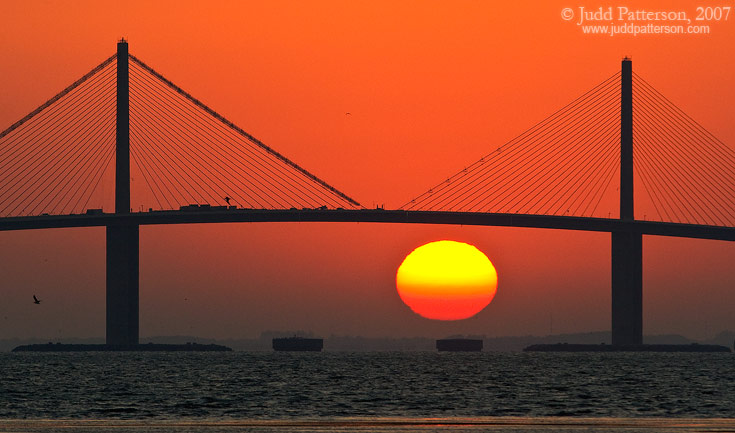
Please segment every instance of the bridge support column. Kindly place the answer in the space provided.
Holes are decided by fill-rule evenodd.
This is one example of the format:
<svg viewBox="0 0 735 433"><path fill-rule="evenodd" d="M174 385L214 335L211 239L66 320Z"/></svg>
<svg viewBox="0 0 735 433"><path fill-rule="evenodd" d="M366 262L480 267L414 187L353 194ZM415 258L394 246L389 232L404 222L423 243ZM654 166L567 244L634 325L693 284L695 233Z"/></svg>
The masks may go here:
<svg viewBox="0 0 735 433"><path fill-rule="evenodd" d="M115 193L115 213L122 213L126 214L130 212L130 151L129 128L129 59L127 42L123 39L117 45L117 91L116 98L117 102L116 119L116 164Z"/></svg>
<svg viewBox="0 0 735 433"><path fill-rule="evenodd" d="M642 234L633 232L612 232L612 345L642 345Z"/></svg>
<svg viewBox="0 0 735 433"><path fill-rule="evenodd" d="M620 172L620 219L631 221L635 219L634 212L634 194L633 135L632 67L632 61L626 57L622 62L621 73L621 115L620 119L621 123Z"/></svg>
<svg viewBox="0 0 735 433"><path fill-rule="evenodd" d="M112 345L133 345L139 343L139 227L135 225L111 225L106 228L106 260L107 272L106 283L107 287L106 298L106 343Z"/></svg>
<svg viewBox="0 0 735 433"><path fill-rule="evenodd" d="M139 343L139 226L134 224L107 225L106 244L106 343L110 345L134 345ZM117 45L117 98L116 133L115 214L130 214L130 152L129 129L129 59L127 42L123 39Z"/></svg>
<svg viewBox="0 0 735 433"><path fill-rule="evenodd" d="M612 345L642 345L642 233L624 231L611 233L612 270ZM621 127L620 194L620 219L624 221L634 221L633 168L633 124L632 63L629 58L624 58L621 67Z"/></svg>

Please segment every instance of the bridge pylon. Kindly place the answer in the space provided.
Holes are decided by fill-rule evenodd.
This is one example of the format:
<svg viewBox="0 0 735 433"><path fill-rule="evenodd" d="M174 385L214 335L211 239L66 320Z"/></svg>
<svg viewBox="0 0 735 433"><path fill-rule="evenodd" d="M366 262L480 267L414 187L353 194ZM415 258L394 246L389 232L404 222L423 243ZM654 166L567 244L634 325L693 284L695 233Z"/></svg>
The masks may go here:
<svg viewBox="0 0 735 433"><path fill-rule="evenodd" d="M612 291L612 345L642 345L642 233L633 231L612 231L611 236L611 257L612 267L611 271ZM633 178L633 116L632 93L632 61L627 57L622 60L621 81L621 107L620 188L620 220L627 221L634 221Z"/></svg>
<svg viewBox="0 0 735 433"><path fill-rule="evenodd" d="M139 343L139 226L135 224L119 224L106 226L106 344L111 345L133 345ZM123 39L117 44L117 93L116 138L115 203L115 214L130 214L130 169L129 106L129 84L128 43Z"/></svg>

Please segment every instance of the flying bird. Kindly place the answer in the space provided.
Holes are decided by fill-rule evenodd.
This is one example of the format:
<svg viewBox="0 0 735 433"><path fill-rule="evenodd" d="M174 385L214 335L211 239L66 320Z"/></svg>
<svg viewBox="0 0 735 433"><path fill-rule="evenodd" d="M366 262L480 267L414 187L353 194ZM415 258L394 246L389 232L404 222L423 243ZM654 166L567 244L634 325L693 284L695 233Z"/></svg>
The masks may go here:
<svg viewBox="0 0 735 433"><path fill-rule="evenodd" d="M34 295L33 294L34 304L39 304L42 302Z"/></svg>

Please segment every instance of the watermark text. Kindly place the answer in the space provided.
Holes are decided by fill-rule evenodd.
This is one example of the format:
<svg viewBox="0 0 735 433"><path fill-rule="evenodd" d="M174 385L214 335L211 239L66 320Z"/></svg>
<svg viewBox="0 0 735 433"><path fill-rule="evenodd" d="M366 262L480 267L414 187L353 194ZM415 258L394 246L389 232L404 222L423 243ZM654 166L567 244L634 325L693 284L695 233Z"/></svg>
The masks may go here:
<svg viewBox="0 0 735 433"><path fill-rule="evenodd" d="M711 23L735 21L734 7L728 6L698 6L691 9L669 10L660 10L638 9L625 6L604 6L593 8L581 6L575 8L567 7L561 10L561 19L576 24L584 34L591 34L615 36L620 35L684 35L688 34L703 35L711 34Z"/></svg>

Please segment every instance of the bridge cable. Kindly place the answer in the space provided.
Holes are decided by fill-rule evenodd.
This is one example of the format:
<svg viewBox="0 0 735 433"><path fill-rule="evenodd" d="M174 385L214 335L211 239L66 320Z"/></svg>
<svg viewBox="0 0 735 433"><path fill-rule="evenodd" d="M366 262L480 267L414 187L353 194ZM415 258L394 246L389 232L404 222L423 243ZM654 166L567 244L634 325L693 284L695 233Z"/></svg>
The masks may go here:
<svg viewBox="0 0 735 433"><path fill-rule="evenodd" d="M711 144L716 145L713 148L718 151L720 157L728 159L735 164L735 149L733 149L720 140L695 120L688 115L680 108L652 86L644 79L634 72L634 76L641 85L651 91L651 93L664 102L682 119L692 128L699 131Z"/></svg>
<svg viewBox="0 0 735 433"><path fill-rule="evenodd" d="M138 150L138 146L131 146L131 155L136 155L136 157L147 170L153 182L157 187L161 195L161 197L167 204L169 209L173 209L175 208L168 199L168 196L174 197L174 194L169 189L165 182L161 181L160 184L156 179L160 180L160 176L157 175L157 171L153 169L155 165L151 159L147 159L146 153ZM131 136L136 142L145 143L145 140L140 136L135 128L130 129ZM162 201L158 197L154 190L151 191L158 202ZM164 187L168 191L168 195L162 191ZM162 205L161 209L165 209Z"/></svg>
<svg viewBox="0 0 735 433"><path fill-rule="evenodd" d="M728 183L732 182L732 177L720 176L720 170L712 170L713 166L721 164L722 158L728 155L716 154L712 151L712 146L707 147L707 140L700 131L700 134L690 126L677 121L676 115L671 112L670 104L665 104L654 94L649 94L647 90L643 88L642 92L649 95L650 105L656 105L656 108L652 108L652 112L662 115L669 128L665 131L674 131L681 140L677 142L681 145L677 149L681 151L680 155L685 157L685 162L691 165L689 166L702 176L713 175L718 178L709 184L724 194L735 195L735 186ZM683 143L687 141L691 144L700 144L702 149L709 151L708 153L699 152L692 156L685 156L684 153L688 147ZM730 190L726 192L719 188L724 187ZM695 168L692 164L698 164L699 166ZM676 126L685 128L683 131ZM704 157L704 160L695 157ZM735 159L732 164L735 166ZM680 121L683 118L679 116ZM727 165L721 168L727 168Z"/></svg>
<svg viewBox="0 0 735 433"><path fill-rule="evenodd" d="M588 196L584 192L588 187L586 181L604 165L614 152L615 149L610 146L610 139L619 137L615 122L608 120L595 136L590 137L590 142L598 142L587 152L579 152L569 156L575 158L569 163L573 163L578 160L582 168L577 167L567 170L566 175L558 181L564 184L556 187L561 189L567 186L564 194L557 194L556 200L552 203L553 195L550 196L552 190L548 189L545 195L539 198L548 197L546 201L542 206L550 205L550 208L541 208L545 214L564 214L563 209L567 208L566 214L575 215L579 205L572 211L574 200L578 195L582 200ZM563 196L567 198L562 201Z"/></svg>
<svg viewBox="0 0 735 433"><path fill-rule="evenodd" d="M662 177L659 173L660 167L654 162L655 158L649 154L651 151L640 138L637 141L634 137L635 147L634 168L639 167L636 172L641 178L646 180L654 194L658 199L661 209L668 221L673 222L682 222L679 218L680 212L675 208L675 201L671 199L669 191L661 183Z"/></svg>
<svg viewBox="0 0 735 433"><path fill-rule="evenodd" d="M560 122L548 125L538 131L529 134L524 140L528 146L529 150L522 153L506 153L497 160L497 164L500 164L504 161L509 160L512 158L523 160L528 158L532 155L537 154L539 146L530 146L532 139L535 143L539 139L543 139L552 132L555 134L559 127ZM506 165L508 167L496 176L498 180L494 183L500 182L504 173L508 173L512 170L521 177L522 172L510 165ZM483 182L491 172L487 171L487 174L483 174L483 176L477 179L475 183ZM561 117L562 121L571 115L566 113ZM470 184L470 189L475 190L474 186ZM492 188L492 184L487 186L488 188ZM479 192L475 196L482 196Z"/></svg>
<svg viewBox="0 0 735 433"><path fill-rule="evenodd" d="M526 131L515 139L498 149L517 147L513 144L526 144L540 134L542 138L550 132L559 128L559 118L578 125L579 119L575 120L574 108L581 111L590 105L595 105L598 100L609 98L619 74L617 73L602 83L545 119ZM452 181L468 176L466 174L469 170L474 176L477 172L476 167L481 166L481 177L474 179L470 177L471 183L461 183L461 189L477 189L472 185L483 181L490 172L486 170L493 166L488 163L496 160L499 164L513 156L520 155L539 155L538 149L526 149L534 146L522 146L519 154L517 149L510 154L506 153L497 158L497 151L487 155L472 165L448 179L445 183L454 184L446 188L444 182L434 188L440 190L457 191L457 183ZM433 203L436 199L429 196L435 193L433 187L430 191L420 196L403 206L405 208L415 208L417 202ZM530 161L532 165L524 164L520 167L525 174L530 168L532 174L539 170L538 160ZM464 195L465 199L459 200L460 206L466 206L478 200L471 195ZM514 171L518 172L518 167L513 167ZM502 176L496 176L496 179L502 179ZM472 199L468 203L467 199Z"/></svg>
<svg viewBox="0 0 735 433"><path fill-rule="evenodd" d="M678 159L685 161L690 168L690 175L697 175L699 179L699 196L702 189L709 192L710 199L708 203L699 203L708 206L708 213L717 208L720 214L724 212L731 216L735 210L735 164L734 151L725 145L675 105L650 86L647 90L657 105L656 113L664 116L669 124L674 123L678 126L676 133L679 138L674 149L678 152ZM686 141L692 145L697 145L697 152L690 146L685 146L681 141ZM725 225L735 223L735 219L730 217ZM704 189L701 182L705 182L709 187Z"/></svg>
<svg viewBox="0 0 735 433"><path fill-rule="evenodd" d="M36 135L36 138L32 142L38 143L45 142L47 147L47 148L55 144L54 138L63 132L58 128L48 128L43 135ZM16 158L6 159L6 162L2 168L7 170L8 164L16 164L16 166L22 166L33 153L40 153L40 150L37 150L37 146L24 146L29 150L26 156L22 157L20 161L15 161ZM82 108L75 108L71 115L77 112ZM63 125L59 126L63 128Z"/></svg>
<svg viewBox="0 0 735 433"><path fill-rule="evenodd" d="M148 150L151 150L151 154L159 164L156 164L165 170L170 175L169 179L174 180L178 183L178 187L174 188L182 199L184 203L200 203L204 201L203 197L196 198L194 194L198 192L186 178L186 176L177 176L173 175L172 170L178 174L178 168L171 164L173 162L163 157L165 153L158 145L159 140L155 139L156 133L154 130L140 128L138 132L143 138L142 142L149 144ZM131 106L131 115L142 120L148 120L147 117ZM146 124L142 121L140 122L135 122L135 124ZM182 181L187 184L185 186Z"/></svg>
<svg viewBox="0 0 735 433"><path fill-rule="evenodd" d="M728 220L735 221L733 207L723 207L723 201L727 203L729 197L733 197L733 191L728 184L728 179L716 175L723 168L718 162L709 158L701 152L694 154L688 153L688 144L701 143L692 130L681 130L676 127L681 124L670 118L665 108L658 105L654 108L650 102L644 100L644 107L663 117L656 117L644 110L643 115L649 118L650 128L656 132L649 132L657 137L667 137L674 146L656 146L661 156L667 157L669 172L670 177L674 171L679 185L679 190L686 192L688 204L687 208L694 208L700 218L693 217L691 221L708 222L715 221L722 225L726 225ZM701 207L705 209L704 215L697 210ZM651 139L654 144L660 141ZM675 199L681 200L680 196ZM701 156L705 157L704 161ZM697 188L693 189L696 184Z"/></svg>
<svg viewBox="0 0 735 433"><path fill-rule="evenodd" d="M513 149L517 145L521 145L525 144L530 136L552 123L561 115L563 115L588 98L618 79L620 74L616 73L579 97L541 121L532 126L518 136L497 149L496 151L486 155L479 160L447 179L446 183L452 183L465 177L468 172L474 173L478 167L484 172L489 168L487 162L495 160L497 155L502 150L506 150L502 154L500 159L503 160L506 155L510 157L518 151L511 150L509 155L509 149ZM408 209L416 208L418 204L427 200L431 200L434 190L443 190L445 182L442 182L423 194L403 205L401 208Z"/></svg>
<svg viewBox="0 0 735 433"><path fill-rule="evenodd" d="M601 112L591 112L590 116L569 125L568 131L552 143L557 149L554 153L549 155L550 162L545 163L546 166L558 167L553 170L545 170L549 186L554 184L555 188L547 188L543 194L543 177L539 174L531 185L537 184L534 195L524 199L530 204L537 200L531 207L541 213L548 214L557 214L560 210L554 211L546 207L548 200L544 203L539 202L553 193L559 198L568 196L579 191L571 188L563 190L563 186L557 185L556 181L566 172L568 179L570 173L579 173L580 169L572 165L576 162L593 161L602 161L596 157L598 153L588 153L588 149L579 146L568 155L562 153L565 149L559 144L564 141L571 146L583 141L598 142L590 151L594 152L604 148L604 141L600 139L615 133L614 129L610 130L610 120L600 120L602 116L608 116L615 108L600 104ZM588 128L586 134L574 138L575 132ZM517 192L515 197L508 200L510 201L520 198ZM522 188L526 189L527 182ZM540 167L539 172L544 169Z"/></svg>
<svg viewBox="0 0 735 433"><path fill-rule="evenodd" d="M13 164L19 156L22 162L34 154L42 142L49 144L48 135L56 131L56 127L63 117L59 118L60 114L64 113L65 105L75 106L80 98L84 98L86 94L96 88L100 81L104 82L106 72L103 70L89 80L85 87L77 88L67 93L67 97L50 106L48 110L33 118L31 122L26 122L13 133L8 135L5 144L6 153L0 166L0 171L4 171L9 164ZM23 146L29 142L40 143L33 146Z"/></svg>
<svg viewBox="0 0 735 433"><path fill-rule="evenodd" d="M519 168L517 167L508 166L507 171L513 168L513 172L517 173L516 179L520 179L525 177L533 179L533 177L525 174L528 173L533 174L538 172L541 167L539 165L541 160L540 155L543 155L547 152L538 149L546 146L529 146L531 154L536 156L537 158L526 163ZM556 142L560 141L558 136L561 132L563 139L565 135L563 131L559 131L563 122L557 122L551 124L537 132L528 134L529 139L555 140L548 134L553 131L553 135L557 137ZM578 127L582 124L577 114L571 113L565 113L559 119ZM587 107L590 105L599 105L598 100L609 96L610 89L608 87L603 94L594 99L579 107L579 111L589 111ZM483 195L484 189L476 193L476 198L471 202L474 202ZM517 155L521 157L516 159L530 159L526 151L525 157L523 153ZM517 180L512 184L505 182L508 187L503 190L508 190L513 186L517 184ZM506 206L505 201L498 204L502 207ZM496 183L503 179L501 176L498 176ZM501 199L505 196L501 195L496 201ZM490 185L485 188L493 187ZM527 171L531 168L531 172ZM474 208L468 208L471 210ZM479 180L482 181L481 177Z"/></svg>
<svg viewBox="0 0 735 433"><path fill-rule="evenodd" d="M58 207L59 203L55 205L48 201L50 194L62 184L65 175L70 174L68 164L78 160L93 144L88 142L86 147L76 148L66 145L73 140L86 137L96 131L93 121L97 119L95 110L105 105L105 100L101 98L109 84L98 76L88 81L88 88L78 87L65 93L69 97L54 99L57 103L33 120L40 119L40 125L47 125L49 119L53 119L53 128L36 130L29 136L22 130L13 140L24 137L31 138L30 146L23 146L35 153L41 142L49 151L35 162L28 161L29 152L19 160L17 155L6 163L6 174L0 182L7 182L9 176L15 179L4 187L4 198L0 202L7 204L0 210L2 214L10 209L10 216L20 209L21 213L32 207L32 213L50 206ZM28 196L27 192L32 188L36 191L35 195ZM19 199L15 204L6 202L10 198ZM24 122L23 127L32 123L30 118ZM62 115L65 104L69 112ZM92 107L85 105L91 99ZM53 196L58 198L59 190ZM41 199L43 192L46 198ZM99 75L104 77L105 71ZM14 164L7 168L8 163ZM68 192L63 197L68 197Z"/></svg>
<svg viewBox="0 0 735 433"><path fill-rule="evenodd" d="M95 158L101 158L105 150L103 146L98 145L99 141L106 135L109 139L113 131L110 127L114 125L114 119L112 116L105 121L100 120L98 125L92 129L85 131L84 135L80 136L80 141L86 141L87 145L74 156L70 155L64 162L71 165L62 171L54 188L47 186L48 192L37 206L31 209L31 213L35 212L40 203L48 200L51 212L55 212L61 203L62 213L74 198L64 201L69 194L72 193L72 197L81 192L84 182L88 180L91 173L91 168L95 166ZM79 181L83 182L76 189L72 187ZM49 198L55 189L56 191L50 199ZM58 203L52 206L52 202ZM86 172L86 176L81 175ZM59 194L64 194L60 197L59 198Z"/></svg>
<svg viewBox="0 0 735 433"><path fill-rule="evenodd" d="M585 117L575 117L568 124L560 125L558 133L544 141L536 143L535 147L541 150L531 164L530 171L513 169L518 174L512 182L504 181L505 186L493 200L499 202L497 208L499 212L522 212L522 208L539 209L538 212L544 212L541 203L535 201L544 190L543 186L552 185L552 177L556 174L564 172L565 167L560 165L565 149L565 144L574 145L578 138L574 136L588 124L595 121L599 113L594 109L589 111ZM580 148L564 158L565 163L575 162L578 156L584 154L584 149ZM598 126L587 131L593 135L597 134L602 128ZM547 193L554 190L554 188L548 188ZM545 193L541 198L547 197ZM601 121L598 125L604 125ZM526 194L523 198L520 194Z"/></svg>
<svg viewBox="0 0 735 433"><path fill-rule="evenodd" d="M662 147L654 144L660 140L650 139L649 137L667 137L666 132L655 124L655 120L648 117L644 110L639 110L639 116L647 120L647 124L643 122L636 127L643 133L637 136L638 143L644 146L648 145L651 149L658 157L657 163L653 165L655 172L661 176L663 175L662 179L666 179L666 183L670 185L676 185L676 190L687 195L690 203L696 200L695 193L680 171L675 169L675 165L668 151ZM691 221L695 221L702 217L696 208L691 208L685 207L684 210L679 208L680 212L684 211L686 220ZM672 203L679 203L682 201L676 196L669 193L669 199Z"/></svg>
<svg viewBox="0 0 735 433"><path fill-rule="evenodd" d="M600 188L597 193L599 196L592 211L591 211L590 215L593 215L597 210L604 196L604 192L609 188L610 184L615 176L615 174L619 173L620 165L620 156L618 152L612 159L611 168L607 182L600 182ZM607 217L610 218L610 215Z"/></svg>
<svg viewBox="0 0 735 433"><path fill-rule="evenodd" d="M108 170L111 163L114 158L115 154L115 147L113 142L112 145L109 146L108 155L105 162L99 166L96 174L93 179L96 179L93 186L89 190L89 194L88 194L83 206L80 208L87 209L88 204L94 192L97 188L100 182L104 176L104 173ZM77 206L75 203L75 207Z"/></svg>
<svg viewBox="0 0 735 433"><path fill-rule="evenodd" d="M11 164L17 164L21 165L28 161L35 153L40 153L40 146L45 142L47 147L54 144L53 137L60 133L59 128L59 124L64 118L64 116L59 117L64 111L64 105L68 103L78 108L72 108L72 115L83 107L83 102L87 100L80 102L76 99L86 97L89 92L92 92L99 87L100 82L92 79L89 86L81 89L77 92L71 93L68 98L60 100L57 105L52 106L49 110L33 120L40 120L40 124L35 128L28 127L18 131L6 142L9 146L17 142L17 151L13 151L6 155L2 164L0 164L0 170L7 171L7 167ZM30 142L38 144L30 146L24 146L22 145ZM31 137L26 137L26 132L31 132ZM45 124L50 120L53 122L49 125ZM20 161L15 161L20 157Z"/></svg>
<svg viewBox="0 0 735 433"><path fill-rule="evenodd" d="M638 158L634 158L633 162L634 170L638 176L641 180L641 184L643 185L646 192L650 198L655 210L658 217L658 221L664 221L664 216L662 213L661 200L658 196L657 192L649 180L647 174L643 169L642 171L641 163ZM666 216L667 220L670 217Z"/></svg>
<svg viewBox="0 0 735 433"><path fill-rule="evenodd" d="M176 112L177 108L169 105L167 112L169 113L169 118L172 114L174 117L178 117ZM141 106L149 108L149 111L153 112L157 109L149 106L145 101L146 100L141 100ZM178 128L172 128L177 131L178 131L178 135L186 140L186 136L187 134L183 134L183 131L179 131ZM171 138L169 134L170 144L174 144L178 140L175 138ZM185 120L183 123L177 122L181 128L185 128ZM189 161L199 159L190 156ZM146 93L146 89L141 89L141 93ZM150 117L156 118L157 116L152 113ZM221 196L219 197L224 197L221 192L216 194ZM154 100L157 99L153 96L150 97ZM162 127L164 125L158 125ZM209 175L206 176L209 177Z"/></svg>
<svg viewBox="0 0 735 433"><path fill-rule="evenodd" d="M45 202L55 188L56 192L50 202L58 203L50 208L50 212L55 212L59 204L57 200L59 194L63 193L60 199L63 204L62 209L65 209L68 203L63 201L70 192L76 193L80 192L70 187L70 182L76 183L79 179L83 181L89 178L89 172L85 178L81 176L87 166L93 167L93 158L101 154L102 146L97 145L106 134L108 138L115 135L111 127L114 125L114 93L110 92L109 97L93 107L87 112L101 108L107 109L94 114L87 114L83 116L87 123L86 129L79 129L79 133L69 134L69 139L60 143L60 148L67 147L70 151L62 164L58 164L60 172L54 179L59 181L47 186L48 194L40 202ZM72 144L77 141L85 144L76 149L72 149ZM66 179L66 183L62 186L64 179ZM52 184L56 186L49 189ZM31 212L35 212L35 207Z"/></svg>
<svg viewBox="0 0 735 433"><path fill-rule="evenodd" d="M272 155L288 165L289 165L323 187L337 195L353 205L358 207L362 207L359 203L317 177L273 149L269 147L228 120L179 87L134 56L130 55L131 59L157 78L201 108L240 134L256 144Z"/></svg>
<svg viewBox="0 0 735 433"><path fill-rule="evenodd" d="M92 76L116 59L116 54L112 55L79 79L47 101L0 133L0 139L19 127L45 109L83 83Z"/></svg>
<svg viewBox="0 0 735 433"><path fill-rule="evenodd" d="M600 151L592 160L597 160L597 163L590 166L586 171L586 177L584 172L578 177L578 181L581 185L579 192L581 196L576 207L569 213L572 215L593 216L597 206L592 206L600 202L596 199L598 194L604 195L606 189L599 189L603 186L606 188L610 183L604 181L608 178L610 170L614 171L615 167L610 167L614 160L619 156L616 145L619 141L619 132L612 128L606 135L598 138L601 144ZM588 213L589 208L592 212Z"/></svg>
<svg viewBox="0 0 735 433"><path fill-rule="evenodd" d="M649 102L646 100L643 101L648 104L647 108L651 108L651 113L657 113L663 115L663 122L667 124L663 128L670 137L673 132L679 140L675 141L678 145L676 150L680 150L680 156L684 156L687 147L686 143L694 144L698 143L705 146L707 144L700 141L701 137L696 135L696 131L690 129L682 131L676 128L678 125L675 118L665 111L668 107L663 106L657 101ZM716 175L720 173L716 170L709 172L713 165L718 165L719 161L719 156L704 154L700 152L695 156L704 156L707 161L691 157L686 157L684 162L688 164L690 168L704 177L708 174ZM722 185L723 181L731 180L726 177L720 177L715 181L709 183L711 187L718 189L721 194L735 194L735 188L731 185ZM721 186L729 187L729 191L725 192L720 189ZM696 168L693 164L699 164ZM645 94L645 90L641 91ZM656 107L652 107L655 103Z"/></svg>
<svg viewBox="0 0 735 433"><path fill-rule="evenodd" d="M76 173L68 175L70 182L67 182L68 186L62 186L60 190L66 190L63 196L58 199L60 203L66 203L58 208L61 213L73 212L75 210L83 211L86 208L79 208L78 206L89 192L90 199L94 191L94 186L99 168L104 163L107 156L115 147L115 139L114 116L111 115L105 130L100 129L92 140L97 144L96 148L86 161L89 161L79 168ZM54 213L58 207L54 207L50 210ZM74 195L68 194L74 190ZM90 200L84 200L86 204ZM52 201L57 200L56 196Z"/></svg>
<svg viewBox="0 0 735 433"><path fill-rule="evenodd" d="M138 168L145 182L152 194L158 205L159 210L164 208L156 193L151 183L153 182L152 178L149 173L147 166L145 166L141 159L136 156L136 152L131 146L130 152L131 160ZM149 181L149 176L151 178Z"/></svg>
<svg viewBox="0 0 735 433"><path fill-rule="evenodd" d="M706 217L699 212L698 207L690 205L701 202L700 197L713 203L712 188L719 189L707 180L707 186L700 184L704 177L700 177L698 190L693 189L694 185L698 183L691 172L697 169L689 164L689 158L682 158L684 145L682 138L671 135L672 127L668 125L660 125L645 110L641 110L642 116L648 120L647 124L642 126L644 132L648 132L653 137L667 137L674 146L662 146L657 144L660 140L649 139L650 141L644 139L644 143L648 142L657 152L661 161L667 163L662 167L667 170L669 182L674 178L679 186L678 190L685 193L688 198L689 208L693 208L699 219L692 215L694 221L708 221ZM714 217L713 212L724 216L719 208L709 208L706 214ZM690 169L681 170L682 164ZM678 149L682 151L677 155L674 151Z"/></svg>
<svg viewBox="0 0 735 433"><path fill-rule="evenodd" d="M168 116L174 119L168 123L175 123L188 129L195 135L202 138L206 141L199 144L206 144L211 150L215 150L217 154L222 155L224 151L222 150L218 150L218 148L223 149L222 143L217 139L215 134L208 133L204 134L202 131L208 132L212 130L209 124L199 124L199 127L195 128L184 126L190 122L186 121L184 125L181 124L184 120L182 116L191 116L186 114L187 111L192 112L194 111L191 103L190 102L184 105L180 102L182 101L172 102L178 106L171 106L170 96L165 95L165 99L164 104L173 110L174 116ZM208 163L204 166L202 168L211 173L213 169L217 166L221 168L224 163L221 158L217 157L215 158L208 156L206 152L204 152L205 159L202 160ZM154 92L160 95L162 92L151 84L150 79L146 74L141 82L144 87L142 90L144 91L149 95ZM265 176L264 177L267 182L271 182L267 178L275 179L268 171L264 171ZM271 195L270 201L279 201L278 197ZM182 147L182 151L191 152L192 148L190 146L188 151ZM284 189L285 193L289 193L289 189ZM191 142L190 138L189 140L184 140L184 142ZM277 164L275 167L281 169ZM189 117L190 120L194 121L194 119ZM160 84L160 81L154 82ZM306 193L310 194L307 189ZM221 143L218 146L217 142ZM221 133L218 133L221 137Z"/></svg>
<svg viewBox="0 0 735 433"><path fill-rule="evenodd" d="M176 123L181 127L185 129L189 129L186 125L190 122L183 121L183 123L178 120L180 115L176 114L178 115L173 116L177 118ZM217 148L215 147L210 147L210 149L217 150ZM172 110L176 110L176 108L171 106ZM217 153L221 154L223 152L217 151ZM190 131L195 134L196 134L196 131ZM240 188L239 189L247 194L247 193ZM194 129L201 129L201 124L200 127ZM206 156L207 152L202 153ZM216 164L221 167L223 166L220 164ZM221 162L221 158L216 158L219 159Z"/></svg>
<svg viewBox="0 0 735 433"><path fill-rule="evenodd" d="M198 172L184 169L186 156L180 156L180 153L169 152L166 154L173 157L173 162L178 168L177 173L189 179L192 183L187 182L191 188L194 184L197 186L191 191L199 195L198 203L209 203L208 199L205 198L203 194L211 194L204 185L211 184L211 179L204 180ZM147 121L141 123L153 126L158 126L158 128L151 128L151 133L158 136L162 144L167 142L171 144L176 143L177 139L171 135L171 131L163 128L157 116L145 114L142 110L138 115ZM190 160L194 157L192 155L188 155ZM172 150L176 147L172 146L168 150Z"/></svg>
<svg viewBox="0 0 735 433"><path fill-rule="evenodd" d="M90 149L94 148L95 143L85 139L103 127L103 123L98 123L104 116L104 112L95 113L95 110L104 105L104 101L97 101L94 106L87 108L72 125L70 129L63 131L65 137L59 140L57 150L47 155L36 167L44 173L33 177L37 180L30 182L23 194L32 189L36 191L36 195L31 198L31 202L38 200L37 205L31 209L32 213L36 211L39 205L43 203L54 190L58 188L64 179L69 180L68 169L75 170L74 161L80 161L80 156ZM72 144L77 138L84 143L80 149L76 149ZM46 167L54 167L57 171L49 171ZM42 193L48 191L45 198L41 198ZM20 211L27 212L27 207ZM47 161L45 166L40 165Z"/></svg>

